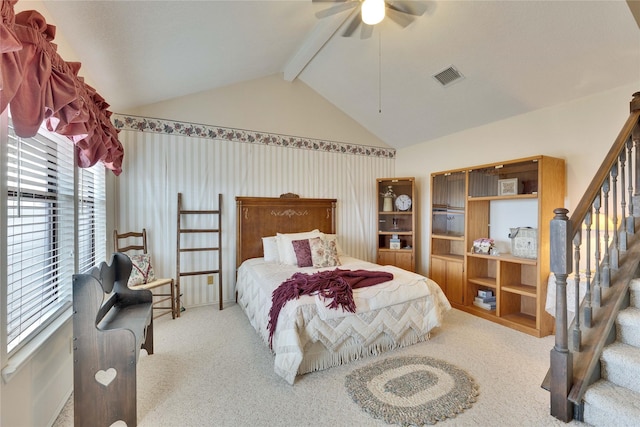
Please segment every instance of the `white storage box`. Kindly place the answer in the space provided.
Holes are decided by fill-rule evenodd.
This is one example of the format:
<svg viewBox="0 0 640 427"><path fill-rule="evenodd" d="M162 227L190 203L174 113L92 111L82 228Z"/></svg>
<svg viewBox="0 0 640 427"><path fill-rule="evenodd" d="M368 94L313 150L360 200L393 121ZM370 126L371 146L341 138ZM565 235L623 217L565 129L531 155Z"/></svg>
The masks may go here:
<svg viewBox="0 0 640 427"><path fill-rule="evenodd" d="M537 259L537 244L538 240L537 235L537 229L529 227L519 227L517 228L511 228L509 236L511 240L511 251L513 256L532 259Z"/></svg>

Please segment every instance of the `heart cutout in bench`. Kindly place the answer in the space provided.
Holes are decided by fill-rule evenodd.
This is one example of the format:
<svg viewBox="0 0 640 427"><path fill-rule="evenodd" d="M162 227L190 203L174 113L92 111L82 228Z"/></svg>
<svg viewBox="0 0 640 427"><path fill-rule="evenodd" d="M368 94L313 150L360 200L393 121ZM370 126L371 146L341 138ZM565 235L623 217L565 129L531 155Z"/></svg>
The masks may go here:
<svg viewBox="0 0 640 427"><path fill-rule="evenodd" d="M115 368L110 368L105 371L103 370L96 371L95 378L97 382L106 387L116 378L117 374L117 372Z"/></svg>

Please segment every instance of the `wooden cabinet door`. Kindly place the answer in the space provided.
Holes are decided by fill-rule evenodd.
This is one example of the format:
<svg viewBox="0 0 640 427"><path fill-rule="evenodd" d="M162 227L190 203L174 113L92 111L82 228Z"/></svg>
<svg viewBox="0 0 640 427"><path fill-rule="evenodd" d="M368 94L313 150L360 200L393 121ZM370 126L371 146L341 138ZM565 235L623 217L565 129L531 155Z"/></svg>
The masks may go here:
<svg viewBox="0 0 640 427"><path fill-rule="evenodd" d="M462 305L464 304L463 275L463 263L454 261L446 262L446 269L447 297L451 303Z"/></svg>
<svg viewBox="0 0 640 427"><path fill-rule="evenodd" d="M430 275L429 277L439 285L444 293L448 296L447 287L447 261L437 258L432 258L430 266Z"/></svg>
<svg viewBox="0 0 640 427"><path fill-rule="evenodd" d="M463 281L463 262L449 261L432 257L431 262L431 271L430 278L436 282L440 286L448 300L454 304L463 305L464 300Z"/></svg>
<svg viewBox="0 0 640 427"><path fill-rule="evenodd" d="M413 253L410 251L405 252L388 251L384 251L378 253L377 263L381 265L393 265L399 268L414 272Z"/></svg>
<svg viewBox="0 0 640 427"><path fill-rule="evenodd" d="M395 265L398 267L408 271L414 271L413 258L413 253L411 252L404 253L396 252L395 257Z"/></svg>
<svg viewBox="0 0 640 427"><path fill-rule="evenodd" d="M381 265L395 265L396 260L395 253L393 252L382 251L378 253L378 258L377 263Z"/></svg>

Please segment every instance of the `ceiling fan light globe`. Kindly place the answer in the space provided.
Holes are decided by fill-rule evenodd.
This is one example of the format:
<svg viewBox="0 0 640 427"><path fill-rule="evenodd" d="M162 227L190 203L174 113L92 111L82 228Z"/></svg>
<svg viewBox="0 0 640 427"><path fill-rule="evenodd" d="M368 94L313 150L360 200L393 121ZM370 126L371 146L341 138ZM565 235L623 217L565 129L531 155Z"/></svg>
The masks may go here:
<svg viewBox="0 0 640 427"><path fill-rule="evenodd" d="M362 4L361 9L362 21L366 24L371 25L375 25L379 23L384 19L385 15L385 4L384 0L364 0Z"/></svg>

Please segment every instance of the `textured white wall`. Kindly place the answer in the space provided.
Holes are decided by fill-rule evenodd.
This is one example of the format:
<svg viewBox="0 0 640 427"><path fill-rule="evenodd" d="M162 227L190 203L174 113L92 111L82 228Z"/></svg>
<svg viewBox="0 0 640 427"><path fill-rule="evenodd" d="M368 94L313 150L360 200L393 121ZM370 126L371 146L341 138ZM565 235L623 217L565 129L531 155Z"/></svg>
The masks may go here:
<svg viewBox="0 0 640 427"><path fill-rule="evenodd" d="M222 235L224 300L231 301L235 298L235 282L236 196L253 196L276 197L283 193L291 192L307 198L337 198L337 229L341 244L346 252L354 256L369 260L375 260L376 178L394 176L394 160L380 157L325 152L314 150L271 146L222 140L124 130L119 134L126 153L122 173L116 180L116 214L115 227L120 231L147 229L154 268L157 275L175 277L176 268L177 222L177 192L183 193L183 209L217 209L217 193L223 194L223 214ZM184 306L217 303L217 286L206 286L206 276L181 277ZM183 254L180 261L181 271L201 271L211 267L211 263L199 259L197 254ZM212 246L207 244L200 245L193 241L193 246Z"/></svg>
<svg viewBox="0 0 640 427"><path fill-rule="evenodd" d="M281 73L229 86L185 96L127 111L117 112L142 116L229 127L235 128L351 143L370 146L387 147L385 143L299 80L288 82L284 80Z"/></svg>
<svg viewBox="0 0 640 427"><path fill-rule="evenodd" d="M565 207L572 211L579 201L600 164L629 116L629 103L634 92L640 90L640 79L637 84L625 86L568 103L515 117L412 146L397 151L396 170L399 175L409 175L419 177L425 185L420 185L418 203L423 214L420 226L420 243L417 247L418 254L417 269L426 274L429 270L429 232L430 174L435 172L466 167L536 155L546 155L564 159L566 163L567 185Z"/></svg>

